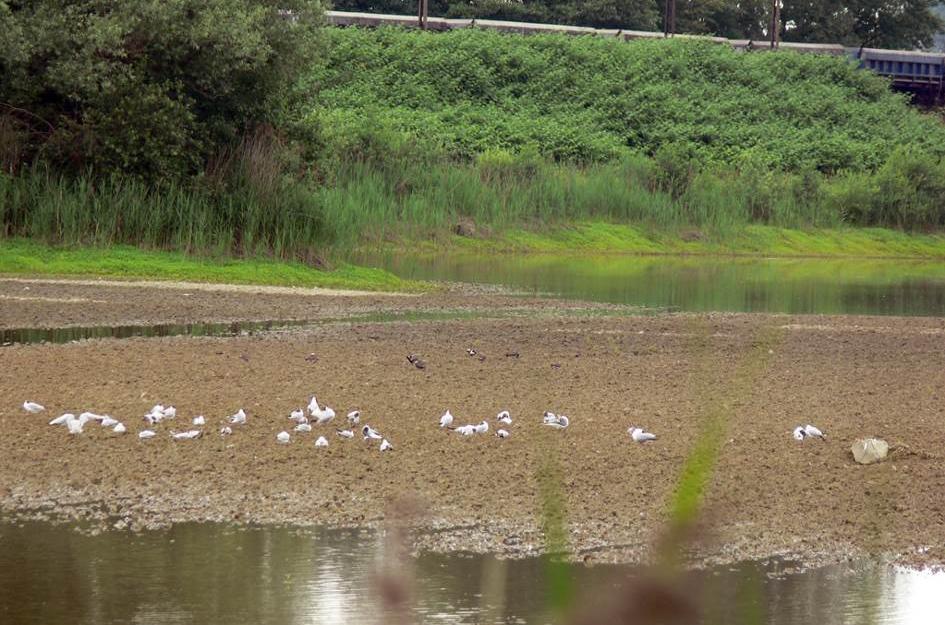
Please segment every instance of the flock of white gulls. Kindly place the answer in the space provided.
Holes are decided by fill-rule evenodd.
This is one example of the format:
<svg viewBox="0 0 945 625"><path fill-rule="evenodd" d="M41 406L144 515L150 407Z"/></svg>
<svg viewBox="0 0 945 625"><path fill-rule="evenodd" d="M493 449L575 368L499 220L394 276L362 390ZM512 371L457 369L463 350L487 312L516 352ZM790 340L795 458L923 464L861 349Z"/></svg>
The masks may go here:
<svg viewBox="0 0 945 625"><path fill-rule="evenodd" d="M301 407L292 411L288 418L296 424L291 430L299 434L313 432L313 427L324 426L335 420L336 412L328 406L321 407L314 395L304 411ZM50 426L65 425L72 436L82 434L84 425L96 420L101 427L109 428L116 434L123 434L128 431L124 424L107 415L84 412L77 417L69 412L49 421ZM137 434L142 441L158 435L154 427L167 419L176 419L177 412L175 407L158 404L142 417L148 427ZM470 436L489 433L490 423L485 419L477 424L453 425L454 417L448 409L439 419L439 427L464 436ZM393 450L393 446L381 433L366 423L360 430L364 441L380 441L379 450L383 452ZM220 429L220 436L233 435L233 427L247 424L247 413L242 408L226 419L227 424ZM336 435L344 439L353 439L355 434L353 427L360 424L361 411L353 410L346 415L346 422L349 429L336 429ZM818 427L808 424L793 429L793 437L800 442L810 437L826 440L826 436ZM557 430L566 429L570 423L569 417L545 411L541 425ZM512 426L512 417L507 409L496 414L496 437L505 439L510 437L510 431L501 426ZM657 436L640 427L630 426L627 431L632 441L642 444L656 440ZM175 440L195 439L203 435L203 429L190 429L185 431L170 430L169 434ZM35 414L45 411L44 406L31 401L25 401L22 406L27 413ZM276 435L276 441L281 444L291 443L292 435L289 431L283 430ZM194 428L206 426L206 419L202 414L192 419ZM323 435L319 435L314 444L318 447L327 447L330 441Z"/></svg>

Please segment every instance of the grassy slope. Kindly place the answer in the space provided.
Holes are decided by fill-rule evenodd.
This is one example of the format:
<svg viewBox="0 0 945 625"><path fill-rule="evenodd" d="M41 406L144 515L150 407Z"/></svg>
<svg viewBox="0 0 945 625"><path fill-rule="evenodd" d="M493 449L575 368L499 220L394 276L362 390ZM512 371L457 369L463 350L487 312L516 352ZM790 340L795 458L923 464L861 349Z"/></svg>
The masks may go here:
<svg viewBox="0 0 945 625"><path fill-rule="evenodd" d="M15 274L112 277L117 278L139 278L226 283L352 289L374 291L418 291L428 287L422 284L403 280L383 270L340 264L332 270L324 271L298 263L267 260L211 259L193 257L178 253L159 251L147 251L125 246L106 248L59 248L22 240L1 240L0 245L0 274Z"/></svg>
<svg viewBox="0 0 945 625"><path fill-rule="evenodd" d="M733 230L719 239L703 236L697 240L666 231L654 231L638 227L597 222L583 222L542 232L523 230L510 230L492 237L479 239L452 237L445 246L434 243L425 245L428 251L441 247L472 252L587 253L726 255L731 254L782 257L798 257L945 258L945 234L911 234L887 229L873 228L802 230L753 225Z"/></svg>

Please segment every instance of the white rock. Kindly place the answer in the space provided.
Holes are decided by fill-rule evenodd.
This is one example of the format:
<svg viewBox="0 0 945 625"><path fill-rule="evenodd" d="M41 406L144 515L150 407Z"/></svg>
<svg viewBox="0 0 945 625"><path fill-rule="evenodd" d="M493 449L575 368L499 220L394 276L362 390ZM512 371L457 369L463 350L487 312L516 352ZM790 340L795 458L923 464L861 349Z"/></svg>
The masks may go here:
<svg viewBox="0 0 945 625"><path fill-rule="evenodd" d="M882 439L870 438L865 439L857 439L850 448L856 462L864 465L878 462L886 458L889 448L888 443Z"/></svg>
<svg viewBox="0 0 945 625"><path fill-rule="evenodd" d="M278 442L282 444L286 444L290 442L290 434L285 431L280 431L276 437Z"/></svg>
<svg viewBox="0 0 945 625"><path fill-rule="evenodd" d="M117 423L112 430L114 433L118 434L122 434L126 432L127 431L125 426L121 423Z"/></svg>

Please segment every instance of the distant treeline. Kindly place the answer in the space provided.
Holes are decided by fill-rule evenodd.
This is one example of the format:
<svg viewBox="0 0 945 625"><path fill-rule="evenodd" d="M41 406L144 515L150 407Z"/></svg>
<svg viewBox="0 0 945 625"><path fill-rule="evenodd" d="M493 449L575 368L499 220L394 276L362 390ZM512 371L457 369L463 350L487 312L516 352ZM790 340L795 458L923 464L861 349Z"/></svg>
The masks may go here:
<svg viewBox="0 0 945 625"><path fill-rule="evenodd" d="M780 31L782 39L788 41L838 43L853 46L900 48L926 48L932 45L934 36L943 26L934 9L938 3L934 0L782 0ZM453 17L494 19L580 25L604 28L616 27L643 30L662 30L665 0L430 0L429 15ZM772 0L676 0L676 31L683 33L702 33L734 38L767 38L770 31ZM418 0L337 0L334 4L335 10L401 14L416 13Z"/></svg>

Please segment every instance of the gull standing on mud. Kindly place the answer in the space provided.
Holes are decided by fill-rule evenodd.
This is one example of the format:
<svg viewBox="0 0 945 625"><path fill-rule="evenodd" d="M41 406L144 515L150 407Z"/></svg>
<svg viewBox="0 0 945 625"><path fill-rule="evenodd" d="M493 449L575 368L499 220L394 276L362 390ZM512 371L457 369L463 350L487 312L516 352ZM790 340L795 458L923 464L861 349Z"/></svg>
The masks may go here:
<svg viewBox="0 0 945 625"><path fill-rule="evenodd" d="M359 424L360 418L360 414L361 414L360 410L353 410L347 414L347 420L350 425L355 425Z"/></svg>
<svg viewBox="0 0 945 625"><path fill-rule="evenodd" d="M245 424L247 421L247 416L244 410L241 408L233 415L229 417L229 423L234 424Z"/></svg>
<svg viewBox="0 0 945 625"><path fill-rule="evenodd" d="M276 436L277 442L282 444L286 444L290 442L290 434L285 431L280 431Z"/></svg>
<svg viewBox="0 0 945 625"><path fill-rule="evenodd" d="M156 432L147 429L139 432L138 437L143 440L152 438L156 436Z"/></svg>
<svg viewBox="0 0 945 625"><path fill-rule="evenodd" d="M454 418L450 411L448 410L440 417L439 424L439 428L445 428L451 426L453 422Z"/></svg>
<svg viewBox="0 0 945 625"><path fill-rule="evenodd" d="M296 422L300 424L309 422L302 409L295 409L290 414L289 419Z"/></svg>
<svg viewBox="0 0 945 625"><path fill-rule="evenodd" d="M498 431L497 429L495 436L499 438L507 438L511 435L510 434L507 430L503 429L499 429Z"/></svg>
<svg viewBox="0 0 945 625"><path fill-rule="evenodd" d="M508 410L504 410L499 412L496 418L497 422L507 425L512 425L512 419Z"/></svg>
<svg viewBox="0 0 945 625"><path fill-rule="evenodd" d="M488 432L489 428L488 421L484 420L477 425L473 426L475 433L480 434Z"/></svg>
<svg viewBox="0 0 945 625"><path fill-rule="evenodd" d="M386 439L383 439L379 449L382 453L383 452L393 449L393 445L389 443Z"/></svg>
<svg viewBox="0 0 945 625"><path fill-rule="evenodd" d="M233 433L232 429L228 426L225 426L221 428L220 433L221 436L227 436L232 434Z"/></svg>
<svg viewBox="0 0 945 625"><path fill-rule="evenodd" d="M647 432L641 428L632 426L627 430L634 442L643 443L656 440L657 436L655 434Z"/></svg>
<svg viewBox="0 0 945 625"><path fill-rule="evenodd" d="M123 434L127 431L125 426L121 423L117 423L114 427L112 431L117 434Z"/></svg>
<svg viewBox="0 0 945 625"><path fill-rule="evenodd" d="M30 401L25 401L22 405L23 409L27 412L32 414L36 414L45 410L44 406L34 402Z"/></svg>
<svg viewBox="0 0 945 625"><path fill-rule="evenodd" d="M343 438L345 438L350 439L354 437L354 432L351 430L337 430L337 435Z"/></svg>
<svg viewBox="0 0 945 625"><path fill-rule="evenodd" d="M307 422L303 422L295 426L294 431L297 432L312 432L312 425Z"/></svg>
<svg viewBox="0 0 945 625"><path fill-rule="evenodd" d="M205 417L201 415L199 415L192 420L192 424L195 426L201 426L205 425Z"/></svg>
<svg viewBox="0 0 945 625"><path fill-rule="evenodd" d="M315 446L318 447L327 447L329 443L328 442L328 441L324 436L320 436L315 442Z"/></svg>
<svg viewBox="0 0 945 625"><path fill-rule="evenodd" d="M379 440L383 438L380 433L372 428L368 425L365 425L362 429L362 433L364 437L364 440L374 439L375 440Z"/></svg>

